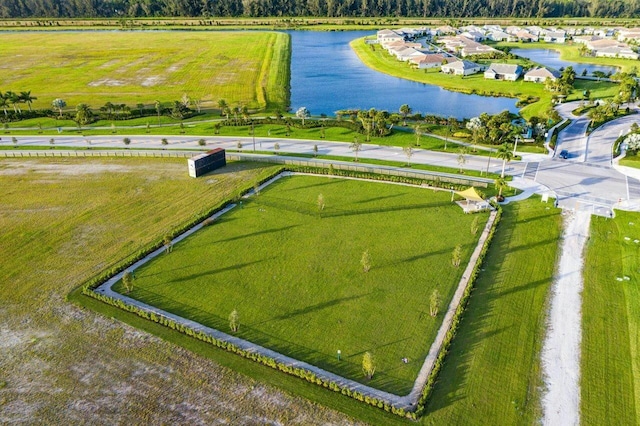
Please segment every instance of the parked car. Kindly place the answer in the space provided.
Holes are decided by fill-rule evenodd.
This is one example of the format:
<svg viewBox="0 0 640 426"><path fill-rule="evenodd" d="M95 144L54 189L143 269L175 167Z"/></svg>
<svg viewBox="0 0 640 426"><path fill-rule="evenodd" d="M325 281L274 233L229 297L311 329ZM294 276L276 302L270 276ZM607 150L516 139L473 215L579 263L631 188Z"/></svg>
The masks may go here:
<svg viewBox="0 0 640 426"><path fill-rule="evenodd" d="M559 152L559 157L563 159L567 159L569 156L569 154L567 150L561 150L560 154Z"/></svg>

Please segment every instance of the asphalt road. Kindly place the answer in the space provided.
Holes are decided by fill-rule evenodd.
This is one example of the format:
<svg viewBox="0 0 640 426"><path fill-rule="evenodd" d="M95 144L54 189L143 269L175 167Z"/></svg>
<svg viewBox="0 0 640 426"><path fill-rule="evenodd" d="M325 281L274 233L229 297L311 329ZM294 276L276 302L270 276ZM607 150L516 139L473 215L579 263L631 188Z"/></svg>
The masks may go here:
<svg viewBox="0 0 640 426"><path fill-rule="evenodd" d="M620 135L628 131L632 123L640 121L640 114L631 115L606 124L587 137L585 133L589 118L572 116L571 111L579 106L578 102L560 105L556 108L563 117L571 118L574 122L559 133L556 152L567 148L571 157L564 161L557 156L523 155L524 160L508 162L505 170L507 174L518 177L523 186L531 188L538 184L542 185L555 195L561 207L578 210L587 210L594 214L610 216L613 208L640 208L640 180L624 175L612 167L611 153L613 144ZM205 137L207 144L206 148L197 145L202 136L128 136L131 141L128 149L167 149L172 150L225 148L247 152L259 151L276 151L275 144L279 143L279 152L298 154L313 154L315 145L319 149L317 154L352 158L356 155L349 143L311 140L239 137ZM410 159L401 148L368 144L363 144L357 155L362 158L441 166L456 169L485 171L500 174L503 162L496 158L465 155L463 162L457 151L446 153L414 149ZM65 136L55 137L55 145L80 148L92 147L104 149L113 148L124 148L123 135L85 137L75 136ZM21 146L35 146L49 145L50 136L17 136L17 144ZM13 146L11 138L6 136L0 141L0 145ZM161 141L163 137L168 139L169 145L162 145Z"/></svg>

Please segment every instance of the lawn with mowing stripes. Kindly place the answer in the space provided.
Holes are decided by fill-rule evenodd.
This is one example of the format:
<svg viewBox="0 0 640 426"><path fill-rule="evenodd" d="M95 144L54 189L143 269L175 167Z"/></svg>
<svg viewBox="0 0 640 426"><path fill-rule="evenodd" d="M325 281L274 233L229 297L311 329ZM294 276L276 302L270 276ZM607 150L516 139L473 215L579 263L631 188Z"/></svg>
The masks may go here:
<svg viewBox="0 0 640 426"><path fill-rule="evenodd" d="M480 230L488 218L488 214L466 215L451 201L449 192L380 183L307 176L282 178L210 226L175 246L173 250L136 271L135 285L131 297L221 330L229 332L228 316L235 309L239 312L241 326L238 336L342 375L397 394L409 392L441 322L442 314L434 318L429 315L429 298L436 288L447 305L480 234L472 235L471 224L477 218ZM369 350L376 358L377 370L373 380L366 382L361 371L362 355ZM462 245L463 263L457 268L452 266L452 252L457 244ZM360 260L365 251L369 252L372 266L370 272L364 273ZM326 207L321 212L317 204L319 194L323 195ZM337 349L342 351L342 361L336 358Z"/></svg>
<svg viewBox="0 0 640 426"><path fill-rule="evenodd" d="M592 218L590 239L587 246L584 273L582 353L581 366L581 412L583 425L628 425L640 423L640 289L638 285L640 278L640 239L640 214L627 212L617 212L614 220L596 217Z"/></svg>
<svg viewBox="0 0 640 426"><path fill-rule="evenodd" d="M132 108L139 102L153 108L156 99L167 104L179 100L185 93L193 99L201 99L203 107L217 107L218 99L225 99L230 106L244 105L250 108L262 108L267 107L286 109L288 101L289 36L282 33L267 32L93 32L28 33L0 33L0 48L4 61L0 66L0 84L3 90L18 92L30 90L32 95L38 98L32 105L36 108L50 108L53 98L63 98L71 108L82 102L96 109L108 102L127 105Z"/></svg>
<svg viewBox="0 0 640 426"><path fill-rule="evenodd" d="M547 299L555 267L561 219L558 209L535 198L504 206L504 213L484 263L484 268L477 281L456 337L453 341L428 405L423 423L433 425L492 425L535 424L540 416L540 389L542 385L540 366L540 353L545 325Z"/></svg>

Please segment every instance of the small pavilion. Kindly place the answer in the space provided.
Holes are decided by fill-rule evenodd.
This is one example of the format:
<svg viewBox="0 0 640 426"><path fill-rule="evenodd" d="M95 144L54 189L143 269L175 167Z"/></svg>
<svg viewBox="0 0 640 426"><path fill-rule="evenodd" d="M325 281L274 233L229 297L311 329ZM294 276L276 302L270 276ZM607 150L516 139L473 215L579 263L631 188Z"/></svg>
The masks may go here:
<svg viewBox="0 0 640 426"><path fill-rule="evenodd" d="M473 186L463 191L458 191L455 193L465 199L462 201L455 201L463 210L466 213L475 212L492 208L488 201L481 197L477 192Z"/></svg>

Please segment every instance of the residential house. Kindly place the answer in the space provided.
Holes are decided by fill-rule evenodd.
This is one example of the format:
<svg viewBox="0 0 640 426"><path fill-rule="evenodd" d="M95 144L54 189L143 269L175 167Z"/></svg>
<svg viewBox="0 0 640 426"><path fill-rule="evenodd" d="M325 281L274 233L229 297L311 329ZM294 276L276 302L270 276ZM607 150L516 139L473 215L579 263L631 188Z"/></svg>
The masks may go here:
<svg viewBox="0 0 640 426"><path fill-rule="evenodd" d="M637 60L639 58L639 54L634 51L629 47L617 46L613 46L609 47L601 48L595 51L595 57L603 57L620 58Z"/></svg>
<svg viewBox="0 0 640 426"><path fill-rule="evenodd" d="M474 74L479 72L483 69L480 65L469 61L464 60L462 61L455 61L442 66L440 71L447 74L451 74L465 76Z"/></svg>
<svg viewBox="0 0 640 426"><path fill-rule="evenodd" d="M393 30L388 29L384 29L377 32L377 40L379 44L384 45L395 42L404 42L405 40L404 36Z"/></svg>
<svg viewBox="0 0 640 426"><path fill-rule="evenodd" d="M399 50L395 52L395 55L398 60L403 61L409 61L411 58L423 56L425 53L412 47L406 47L404 48Z"/></svg>
<svg viewBox="0 0 640 426"><path fill-rule="evenodd" d="M515 81L519 78L523 71L521 65L511 64L503 64L493 63L484 71L484 79L494 79L500 80Z"/></svg>
<svg viewBox="0 0 640 426"><path fill-rule="evenodd" d="M445 55L441 54L427 54L420 57L415 57L408 60L419 69L427 69L440 67L444 64L448 63L450 57L446 57Z"/></svg>
<svg viewBox="0 0 640 426"><path fill-rule="evenodd" d="M525 73L524 77L524 81L540 83L538 82L544 82L548 79L554 81L559 78L560 78L561 74L560 72L543 67L536 67Z"/></svg>
<svg viewBox="0 0 640 426"><path fill-rule="evenodd" d="M625 42L633 41L638 42L640 41L640 28L632 28L630 29L625 29L618 32L618 36L617 37L618 41Z"/></svg>
<svg viewBox="0 0 640 426"><path fill-rule="evenodd" d="M484 33L476 31L466 31L460 34L460 36L461 36L471 40L475 42L480 42L486 39Z"/></svg>
<svg viewBox="0 0 640 426"><path fill-rule="evenodd" d="M435 30L435 35L439 36L446 35L453 35L457 34L457 29L449 25L446 25L438 27Z"/></svg>
<svg viewBox="0 0 640 426"><path fill-rule="evenodd" d="M533 34L526 30L520 30L514 35L517 37L518 41L525 42L537 42L539 38L538 37L537 35Z"/></svg>
<svg viewBox="0 0 640 426"><path fill-rule="evenodd" d="M488 39L492 41L498 42L503 41L517 41L516 37L510 34L503 31L491 31L487 36Z"/></svg>
<svg viewBox="0 0 640 426"><path fill-rule="evenodd" d="M566 39L566 34L564 31L560 30L561 31L547 31L544 36L544 40L545 42L556 43L565 43Z"/></svg>

